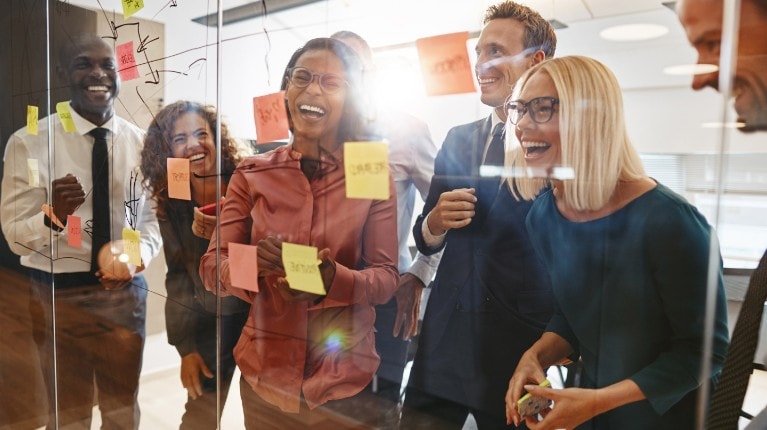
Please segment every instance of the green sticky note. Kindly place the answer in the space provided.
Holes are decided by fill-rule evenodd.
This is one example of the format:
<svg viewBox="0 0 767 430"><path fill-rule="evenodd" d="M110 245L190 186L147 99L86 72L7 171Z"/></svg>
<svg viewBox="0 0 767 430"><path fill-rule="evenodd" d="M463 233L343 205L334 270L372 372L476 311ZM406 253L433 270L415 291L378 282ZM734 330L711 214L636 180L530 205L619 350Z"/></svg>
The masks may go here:
<svg viewBox="0 0 767 430"><path fill-rule="evenodd" d="M283 242L282 247L282 255L283 265L287 276L287 280L291 289L322 295L326 294L319 269L320 262L317 257L318 251L316 247Z"/></svg>

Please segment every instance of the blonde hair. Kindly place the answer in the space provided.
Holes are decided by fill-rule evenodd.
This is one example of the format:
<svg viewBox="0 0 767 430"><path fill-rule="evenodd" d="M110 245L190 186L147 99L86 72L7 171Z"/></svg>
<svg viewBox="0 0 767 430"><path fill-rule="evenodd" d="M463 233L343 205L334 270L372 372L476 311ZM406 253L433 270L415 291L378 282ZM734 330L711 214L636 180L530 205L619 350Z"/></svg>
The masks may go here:
<svg viewBox="0 0 767 430"><path fill-rule="evenodd" d="M557 91L559 100L559 126L561 141L561 165L573 168L574 179L563 181L562 203L577 211L598 210L607 204L619 181L637 180L645 176L643 165L627 134L622 96L619 84L613 73L603 64L591 58L580 56L566 56L545 61L531 68L519 78L512 98L519 94L531 76L538 72L548 73ZM523 199L533 199L535 195L530 193L531 186L526 186L525 180L512 179L512 189L516 188ZM524 157L513 153L508 163L524 169Z"/></svg>

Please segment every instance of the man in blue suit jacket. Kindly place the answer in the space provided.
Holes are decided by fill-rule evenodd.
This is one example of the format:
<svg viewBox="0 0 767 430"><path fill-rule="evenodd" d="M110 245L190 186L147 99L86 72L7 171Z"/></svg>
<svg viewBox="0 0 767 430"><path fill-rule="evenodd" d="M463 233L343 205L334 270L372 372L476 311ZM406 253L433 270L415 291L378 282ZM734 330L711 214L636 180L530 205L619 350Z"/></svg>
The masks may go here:
<svg viewBox="0 0 767 430"><path fill-rule="evenodd" d="M476 50L478 56L476 73L483 103L495 108L490 117L451 129L435 161L435 172L423 212L417 219L414 234L419 251L428 255L444 250L427 307L418 348L406 393L401 428L460 429L470 412L481 429L511 428L506 425L504 398L508 382L522 353L539 338L552 313L552 300L549 280L529 241L524 222L531 203L513 199L507 184L498 178L479 178L480 165L503 165L502 127L506 119L504 105L518 77L528 68L554 55L556 37L549 23L536 12L516 3L505 1L488 8ZM501 148L494 152L493 137Z"/></svg>

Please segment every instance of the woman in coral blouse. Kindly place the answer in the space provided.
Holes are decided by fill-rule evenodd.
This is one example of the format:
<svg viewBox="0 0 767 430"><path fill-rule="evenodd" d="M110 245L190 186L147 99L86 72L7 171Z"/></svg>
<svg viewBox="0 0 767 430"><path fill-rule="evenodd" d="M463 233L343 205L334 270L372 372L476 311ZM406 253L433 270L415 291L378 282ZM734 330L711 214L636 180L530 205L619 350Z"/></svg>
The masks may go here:
<svg viewBox="0 0 767 430"><path fill-rule="evenodd" d="M397 287L396 199L376 200L346 198L346 181L344 171L344 142L366 140L366 121L361 106L362 65L355 53L338 40L322 38L312 40L294 53L285 72L283 85L293 139L287 146L246 159L236 169L230 181L220 219L220 227L201 261L200 272L207 289L214 289L219 278L222 291L252 302L249 318L234 353L242 373L241 388L246 427L305 428L320 419L335 416L330 410L358 411L357 416L341 418L350 424L371 414L354 407L343 408L370 383L380 361L374 346L374 305L388 302ZM320 295L301 292L288 282L282 260L283 243L316 246L324 293ZM229 252L231 242L257 246L258 292L232 286ZM216 263L216 243L220 246L220 267Z"/></svg>

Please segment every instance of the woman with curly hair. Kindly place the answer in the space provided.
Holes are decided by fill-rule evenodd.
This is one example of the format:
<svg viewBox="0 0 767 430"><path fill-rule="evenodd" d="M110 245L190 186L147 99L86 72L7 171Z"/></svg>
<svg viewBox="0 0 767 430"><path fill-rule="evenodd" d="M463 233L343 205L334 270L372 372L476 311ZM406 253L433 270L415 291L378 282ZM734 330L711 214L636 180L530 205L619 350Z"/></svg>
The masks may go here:
<svg viewBox="0 0 767 430"><path fill-rule="evenodd" d="M203 214L198 208L216 202L216 111L214 107L188 101L178 101L162 109L155 117L148 129L143 148L141 169L146 179L145 185L156 202L167 267L166 282L167 296L165 311L168 342L175 346L181 358L181 382L189 394L184 413L180 429L216 429L216 372L217 307L215 295L205 290L198 273L199 262L207 247L215 225L215 216ZM221 297L221 398L223 407L235 367L232 351L247 318L249 304L235 297ZM187 158L190 164L191 201L168 198L167 158ZM237 140L230 136L227 126L221 123L222 186L224 190L237 164L246 153Z"/></svg>

